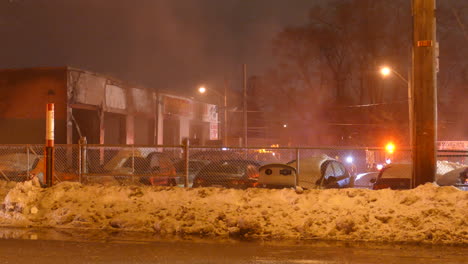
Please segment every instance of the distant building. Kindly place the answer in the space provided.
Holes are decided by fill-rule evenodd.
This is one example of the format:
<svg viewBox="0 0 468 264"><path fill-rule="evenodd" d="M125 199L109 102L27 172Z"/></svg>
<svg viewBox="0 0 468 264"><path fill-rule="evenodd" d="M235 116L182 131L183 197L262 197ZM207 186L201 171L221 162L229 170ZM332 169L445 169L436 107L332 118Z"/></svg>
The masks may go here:
<svg viewBox="0 0 468 264"><path fill-rule="evenodd" d="M218 134L218 107L168 92L138 87L110 77L70 67L52 68L6 69L0 71L0 143L33 144L42 144L45 140L45 109L47 103L55 103L55 140L57 144L76 144L81 136L86 137L89 144L127 144L150 145L154 144L179 145L184 138L190 138L194 144L206 144L219 141Z"/></svg>

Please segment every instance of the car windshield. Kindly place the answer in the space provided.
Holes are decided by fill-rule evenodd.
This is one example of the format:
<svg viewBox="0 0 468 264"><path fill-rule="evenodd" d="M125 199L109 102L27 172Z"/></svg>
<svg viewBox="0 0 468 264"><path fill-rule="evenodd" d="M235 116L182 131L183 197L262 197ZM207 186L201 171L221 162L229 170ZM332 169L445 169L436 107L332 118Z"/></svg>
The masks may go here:
<svg viewBox="0 0 468 264"><path fill-rule="evenodd" d="M203 168L207 163L198 161L190 161L189 164L189 172L196 172ZM180 161L175 164L174 163L175 168L178 173L183 173L185 170L185 161Z"/></svg>
<svg viewBox="0 0 468 264"><path fill-rule="evenodd" d="M29 165L29 169L32 169L35 164L34 160L38 157L34 155L28 155L24 153L14 153L16 154L11 154L0 156L0 167L4 170L9 170L20 171L27 170Z"/></svg>
<svg viewBox="0 0 468 264"><path fill-rule="evenodd" d="M234 174L243 174L245 171L245 164L238 164L231 162L224 162L220 163L217 163L205 166L201 171L200 173L215 173Z"/></svg>
<svg viewBox="0 0 468 264"><path fill-rule="evenodd" d="M202 152L195 153L191 155L190 159L207 160L213 161L217 161L233 159L242 159L242 156L234 152L224 151L200 151Z"/></svg>

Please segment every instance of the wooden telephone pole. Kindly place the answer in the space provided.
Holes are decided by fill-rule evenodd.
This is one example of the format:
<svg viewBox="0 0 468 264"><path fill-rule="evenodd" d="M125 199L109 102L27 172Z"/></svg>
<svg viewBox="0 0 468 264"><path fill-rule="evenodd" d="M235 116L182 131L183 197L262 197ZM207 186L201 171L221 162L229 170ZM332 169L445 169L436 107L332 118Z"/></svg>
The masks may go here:
<svg viewBox="0 0 468 264"><path fill-rule="evenodd" d="M413 20L413 66L411 99L413 123L412 124L413 187L429 182L433 182L435 177L436 167L437 112L437 87L436 83L438 47L436 39L435 4L435 0L413 0L412 4Z"/></svg>
<svg viewBox="0 0 468 264"><path fill-rule="evenodd" d="M248 131L247 112L247 65L245 64L243 64L243 147L248 147L247 139L248 135Z"/></svg>

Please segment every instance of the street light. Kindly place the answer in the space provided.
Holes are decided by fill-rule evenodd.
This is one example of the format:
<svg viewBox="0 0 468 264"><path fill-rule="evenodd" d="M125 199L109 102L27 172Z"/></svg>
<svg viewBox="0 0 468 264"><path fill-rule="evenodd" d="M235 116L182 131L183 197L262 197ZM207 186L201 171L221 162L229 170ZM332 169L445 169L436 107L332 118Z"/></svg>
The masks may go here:
<svg viewBox="0 0 468 264"><path fill-rule="evenodd" d="M227 99L226 86L224 89L224 95L220 93L216 90L215 89L211 89L207 90L204 86L200 86L198 89L198 92L202 94L203 94L208 91L212 92L217 95L224 99L224 106L223 104L224 111L224 115L223 134L223 145L226 146L227 146L228 142L227 141Z"/></svg>
<svg viewBox="0 0 468 264"><path fill-rule="evenodd" d="M202 87L199 87L198 91L202 94L206 92L206 88L204 86L200 86Z"/></svg>
<svg viewBox="0 0 468 264"><path fill-rule="evenodd" d="M395 145L391 142L389 143L385 146L386 151L390 154L393 154L395 150Z"/></svg>
<svg viewBox="0 0 468 264"><path fill-rule="evenodd" d="M392 73L394 74L407 85L408 89L408 101L409 121L409 138L410 144L412 147L413 138L412 140L413 134L412 136L413 116L412 93L411 84L409 80L403 77L400 73L390 67L384 66L380 68L380 73L385 77L391 74ZM408 76L410 76L410 74L408 71Z"/></svg>
<svg viewBox="0 0 468 264"><path fill-rule="evenodd" d="M409 85L409 81L405 78L399 73L393 69L386 66L385 66L380 69L380 73L384 76L387 76L393 73L397 76L403 81L407 84Z"/></svg>
<svg viewBox="0 0 468 264"><path fill-rule="evenodd" d="M382 67L380 71L382 75L387 76L388 76L391 72L390 68L386 67Z"/></svg>

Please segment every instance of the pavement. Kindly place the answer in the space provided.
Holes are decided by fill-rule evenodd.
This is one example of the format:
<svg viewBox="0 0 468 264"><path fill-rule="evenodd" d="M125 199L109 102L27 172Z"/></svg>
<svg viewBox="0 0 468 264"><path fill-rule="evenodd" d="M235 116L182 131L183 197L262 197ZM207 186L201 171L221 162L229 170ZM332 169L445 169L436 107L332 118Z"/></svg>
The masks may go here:
<svg viewBox="0 0 468 264"><path fill-rule="evenodd" d="M121 233L97 231L61 230L0 229L0 264L7 263L21 264L26 263L107 263L239 263L298 263L302 264L331 263L345 263L349 264L366 263L388 264L392 263L407 264L422 263L426 264L435 263L468 263L466 248L462 246L403 244L390 244L355 242L323 241L264 241L260 240L248 241L243 241L231 239L216 239L192 237L185 237L162 238L152 234L131 232Z"/></svg>

